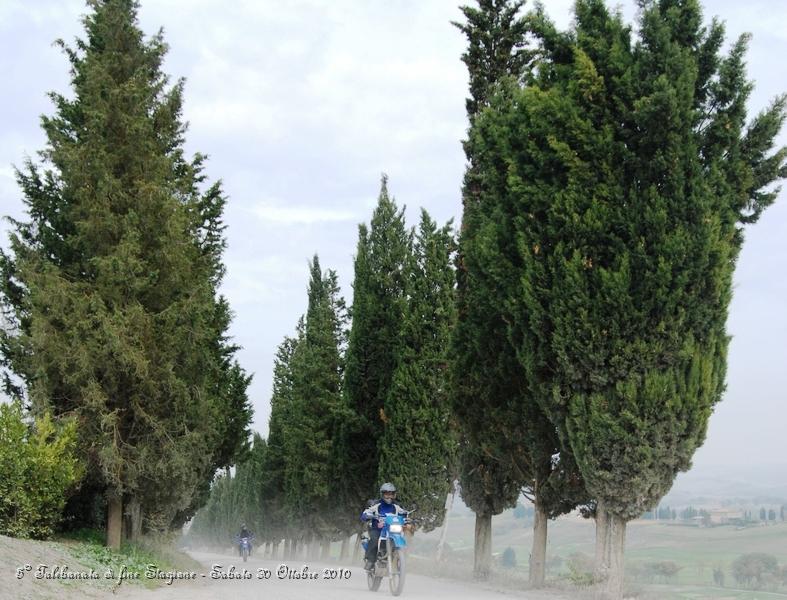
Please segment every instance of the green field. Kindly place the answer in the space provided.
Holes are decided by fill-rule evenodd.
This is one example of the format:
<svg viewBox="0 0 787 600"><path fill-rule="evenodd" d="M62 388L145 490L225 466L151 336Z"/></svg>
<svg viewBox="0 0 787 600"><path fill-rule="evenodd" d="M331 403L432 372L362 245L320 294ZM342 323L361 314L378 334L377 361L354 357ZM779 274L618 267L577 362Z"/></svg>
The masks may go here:
<svg viewBox="0 0 787 600"><path fill-rule="evenodd" d="M776 592L739 590L730 570L731 563L742 554L760 552L774 555L781 565L787 565L787 523L738 529L732 526L706 528L651 521L635 521L628 524L626 546L626 566L632 589L638 591L641 597L664 599L718 599L757 600L769 598L787 598L787 586L778 587ZM581 552L591 558L594 551L594 522L577 517L565 517L549 523L548 554L549 565L548 578L554 581L564 580L567 574L566 562L572 554ZM497 557L509 546L515 551L517 560L514 574L525 576L532 539L531 521L514 518L512 510L493 518L493 552ZM447 539L454 561L472 561L474 515L463 510L453 512L449 518ZM658 561L673 561L682 568L674 577L666 581L656 581L643 575L645 563ZM412 550L414 554L430 555L441 535L439 530L428 534L416 534ZM725 588L713 586L713 568L721 568L725 576Z"/></svg>

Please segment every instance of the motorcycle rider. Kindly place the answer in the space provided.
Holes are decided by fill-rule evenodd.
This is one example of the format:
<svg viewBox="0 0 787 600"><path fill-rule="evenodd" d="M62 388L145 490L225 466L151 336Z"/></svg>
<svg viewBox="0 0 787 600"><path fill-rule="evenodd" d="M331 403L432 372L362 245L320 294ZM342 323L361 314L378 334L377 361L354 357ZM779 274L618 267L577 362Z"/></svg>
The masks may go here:
<svg viewBox="0 0 787 600"><path fill-rule="evenodd" d="M248 529L246 524L244 522L241 526L240 531L238 535L238 547L239 555L243 554L242 553L240 543L243 538L247 538L249 542L249 555L251 555L252 546L251 541L253 538L253 533Z"/></svg>
<svg viewBox="0 0 787 600"><path fill-rule="evenodd" d="M402 515L409 514L401 506L395 503L397 491L394 485L389 482L385 482L380 488L380 499L364 510L360 517L363 522L371 521L370 533L370 537L365 556L365 570L369 571L373 570L377 559L378 543L381 530L384 524L385 516L389 514Z"/></svg>

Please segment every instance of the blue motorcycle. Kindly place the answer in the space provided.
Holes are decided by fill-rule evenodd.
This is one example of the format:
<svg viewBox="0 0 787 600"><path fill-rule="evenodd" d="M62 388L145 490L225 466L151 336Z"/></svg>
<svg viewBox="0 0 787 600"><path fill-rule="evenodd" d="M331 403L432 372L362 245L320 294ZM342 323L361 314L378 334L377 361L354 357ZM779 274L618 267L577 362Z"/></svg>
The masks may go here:
<svg viewBox="0 0 787 600"><path fill-rule="evenodd" d="M385 515L378 543L377 561L373 570L367 572L367 583L370 591L378 591L383 577L387 577L392 595L399 596L403 590L405 578L405 551L407 544L404 533L410 524L410 520L402 515L389 514ZM365 553L370 539L367 537L362 540L362 546Z"/></svg>
<svg viewBox="0 0 787 600"><path fill-rule="evenodd" d="M251 543L252 537L243 537L238 539L238 546L239 554L243 559L244 562L246 562L251 553L252 546Z"/></svg>

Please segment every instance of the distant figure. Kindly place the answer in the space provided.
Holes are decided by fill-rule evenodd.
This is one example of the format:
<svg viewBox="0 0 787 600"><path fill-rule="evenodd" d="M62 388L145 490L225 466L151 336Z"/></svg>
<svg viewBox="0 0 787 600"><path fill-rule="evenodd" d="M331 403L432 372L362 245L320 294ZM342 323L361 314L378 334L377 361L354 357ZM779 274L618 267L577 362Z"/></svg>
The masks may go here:
<svg viewBox="0 0 787 600"><path fill-rule="evenodd" d="M240 543L245 537L248 541L249 547L249 555L251 555L252 547L251 541L254 537L252 532L248 529L246 524L244 522L241 526L240 531L238 535L238 547L239 555L243 554Z"/></svg>

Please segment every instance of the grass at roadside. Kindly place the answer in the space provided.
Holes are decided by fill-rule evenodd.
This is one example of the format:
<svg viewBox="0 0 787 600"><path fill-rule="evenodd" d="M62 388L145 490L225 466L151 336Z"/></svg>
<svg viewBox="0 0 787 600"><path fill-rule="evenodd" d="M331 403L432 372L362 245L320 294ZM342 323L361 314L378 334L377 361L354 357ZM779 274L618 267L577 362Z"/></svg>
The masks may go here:
<svg viewBox="0 0 787 600"><path fill-rule="evenodd" d="M197 571L201 566L187 555L175 549L169 538L144 537L135 543L124 542L119 550L112 550L106 547L103 534L95 530L83 529L63 535L56 540L64 546L73 557L86 567L94 569L108 584L117 585L122 575L126 575L122 583L139 583L148 588L158 587L164 579L147 576L150 569L164 572L181 571Z"/></svg>

